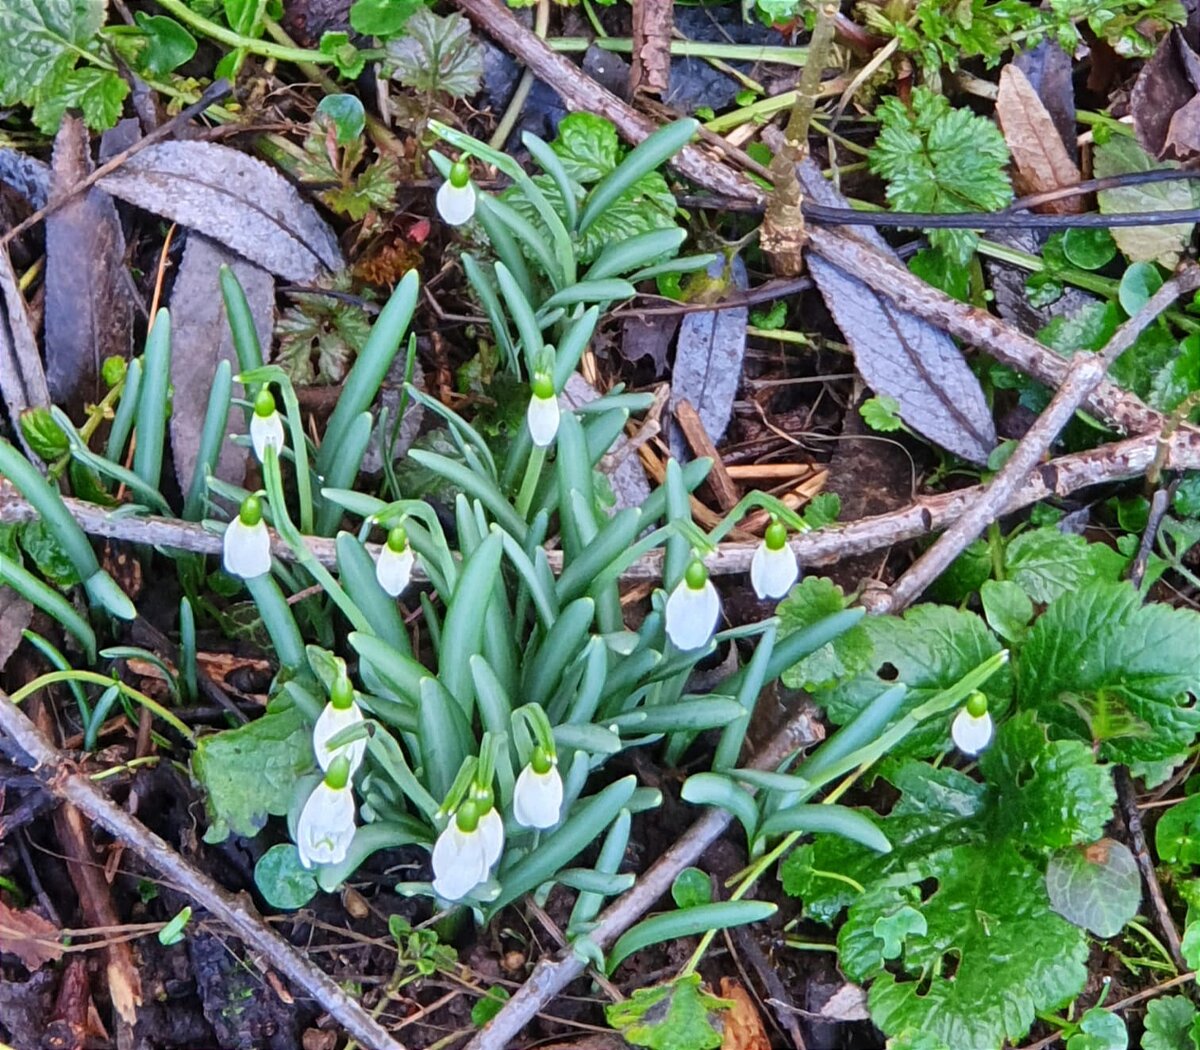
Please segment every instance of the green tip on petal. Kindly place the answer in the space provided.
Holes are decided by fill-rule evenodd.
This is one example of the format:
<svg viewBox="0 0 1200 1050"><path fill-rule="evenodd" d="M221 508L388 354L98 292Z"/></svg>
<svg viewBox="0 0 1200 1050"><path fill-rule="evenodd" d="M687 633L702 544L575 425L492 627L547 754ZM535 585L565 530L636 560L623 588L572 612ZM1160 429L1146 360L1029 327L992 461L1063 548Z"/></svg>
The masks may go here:
<svg viewBox="0 0 1200 1050"><path fill-rule="evenodd" d="M450 169L449 177L449 181L453 187L460 189L464 188L468 183L470 178L470 171L466 162L460 160L455 162Z"/></svg>
<svg viewBox="0 0 1200 1050"><path fill-rule="evenodd" d="M249 495L242 503L239 513L239 518L242 524L248 527L257 526L263 519L261 499L254 495Z"/></svg>
<svg viewBox="0 0 1200 1050"><path fill-rule="evenodd" d="M556 395L552 379L549 374L543 372L539 372L534 375L531 386L533 395L538 398L544 400L552 398Z"/></svg>
<svg viewBox="0 0 1200 1050"><path fill-rule="evenodd" d="M387 538L387 545L393 552L399 554L404 552L408 544L407 533L403 526L397 525L390 529Z"/></svg>
<svg viewBox="0 0 1200 1050"><path fill-rule="evenodd" d="M988 701L986 695L979 691L975 691L968 698L966 704L966 708L969 715L973 718L981 718L988 713Z"/></svg>
<svg viewBox="0 0 1200 1050"><path fill-rule="evenodd" d="M783 549L786 545L787 541L787 528L777 519L773 519L766 530L764 538L766 546L769 550L776 551Z"/></svg>
<svg viewBox="0 0 1200 1050"><path fill-rule="evenodd" d="M340 790L346 787L350 776L350 764L348 758L344 755L339 755L330 765L326 773L324 782L327 787L336 790Z"/></svg>
<svg viewBox="0 0 1200 1050"><path fill-rule="evenodd" d="M704 586L708 579L709 573L701 560L695 559L689 565L685 573L685 579L689 588L693 590L699 590Z"/></svg>
<svg viewBox="0 0 1200 1050"><path fill-rule="evenodd" d="M468 798L458 809L454 818L460 831L470 833L476 830L482 813L477 803Z"/></svg>
<svg viewBox="0 0 1200 1050"><path fill-rule="evenodd" d="M354 704L354 688L348 676L344 674L339 674L335 678L330 691L330 699L333 707L340 710L347 710Z"/></svg>
<svg viewBox="0 0 1200 1050"><path fill-rule="evenodd" d="M530 765L536 774L540 776L549 773L554 764L554 758L540 745L535 747L530 761Z"/></svg>
<svg viewBox="0 0 1200 1050"><path fill-rule="evenodd" d="M276 403L273 396L267 386L263 385L258 392L255 398L254 405L254 411L257 416L264 418L268 418L276 412Z"/></svg>

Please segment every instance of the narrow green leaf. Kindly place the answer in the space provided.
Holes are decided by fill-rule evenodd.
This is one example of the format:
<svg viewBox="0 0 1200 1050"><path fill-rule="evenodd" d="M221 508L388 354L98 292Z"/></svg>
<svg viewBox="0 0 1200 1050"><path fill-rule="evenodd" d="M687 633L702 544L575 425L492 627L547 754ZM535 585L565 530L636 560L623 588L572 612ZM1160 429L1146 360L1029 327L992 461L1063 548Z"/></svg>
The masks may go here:
<svg viewBox="0 0 1200 1050"><path fill-rule="evenodd" d="M215 471L221 449L225 441L229 410L232 397L232 366L228 360L221 360L214 374L203 425L193 473L185 501L182 516L184 520L198 521L203 517L207 491L207 476Z"/></svg>
<svg viewBox="0 0 1200 1050"><path fill-rule="evenodd" d="M820 832L838 835L882 853L891 853L891 844L875 822L861 811L832 804L826 805L798 804L771 814L763 823L760 829L760 838L793 832L812 833Z"/></svg>
<svg viewBox="0 0 1200 1050"><path fill-rule="evenodd" d="M375 562L357 538L346 532L340 532L336 539L336 547L339 578L347 594L362 612L375 634L403 656L411 656L411 644L396 603L379 585L375 573Z"/></svg>
<svg viewBox="0 0 1200 1050"><path fill-rule="evenodd" d="M606 246L584 275L584 280L590 282L626 274L632 271L649 265L664 256L673 255L680 249L687 238L687 230L680 228L648 231Z"/></svg>
<svg viewBox="0 0 1200 1050"><path fill-rule="evenodd" d="M474 691L469 662L471 655L479 652L483 638L484 620L500 568L503 543L497 534L487 536L465 562L453 593L447 602L447 609L443 626L439 659L439 677L446 690L456 699L464 715L469 716L473 707Z"/></svg>
<svg viewBox="0 0 1200 1050"><path fill-rule="evenodd" d="M686 801L695 805L705 805L723 809L733 814L743 825L749 843L754 839L758 821L758 807L753 796L729 777L718 773L699 773L686 778L680 796Z"/></svg>
<svg viewBox="0 0 1200 1050"><path fill-rule="evenodd" d="M473 738L469 724L462 709L436 679L427 676L421 681L418 725L425 779L430 792L436 798L444 800L464 760L473 749Z"/></svg>
<svg viewBox="0 0 1200 1050"><path fill-rule="evenodd" d="M11 558L0 553L0 583L7 584L22 597L46 613L79 641L85 652L89 664L94 663L96 658L96 640L94 632L87 622L63 596Z"/></svg>
<svg viewBox="0 0 1200 1050"><path fill-rule="evenodd" d="M307 658L302 637L291 608L271 573L266 573L244 582L253 599L282 666L295 673L300 671L307 666Z"/></svg>
<svg viewBox="0 0 1200 1050"><path fill-rule="evenodd" d="M143 369L141 357L132 359L127 367L122 390L105 448L106 457L115 462L123 461L126 446L132 431L137 412Z"/></svg>
<svg viewBox="0 0 1200 1050"><path fill-rule="evenodd" d="M133 470L149 489L158 491L161 481L161 471L166 434L167 408L171 358L171 324L168 309L159 309L147 338L144 356L144 374L139 397Z"/></svg>
<svg viewBox="0 0 1200 1050"><path fill-rule="evenodd" d="M699 934L765 920L777 911L777 905L768 902L737 900L698 906L680 911L653 916L635 925L617 940L608 954L607 973L612 974L621 962L636 952L652 945Z"/></svg>
<svg viewBox="0 0 1200 1050"><path fill-rule="evenodd" d="M577 184L572 181L558 156L545 141L529 132L524 132L521 137L522 143L542 168L554 181L558 189L566 214L566 227L571 230L576 227L578 216L578 207L576 197Z"/></svg>

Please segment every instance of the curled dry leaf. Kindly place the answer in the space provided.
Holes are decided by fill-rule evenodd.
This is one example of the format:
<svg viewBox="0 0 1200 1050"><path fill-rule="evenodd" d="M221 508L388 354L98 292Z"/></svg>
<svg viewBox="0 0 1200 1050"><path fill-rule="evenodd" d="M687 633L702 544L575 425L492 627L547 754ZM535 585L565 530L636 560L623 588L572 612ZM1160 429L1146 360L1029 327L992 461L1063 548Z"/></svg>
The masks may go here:
<svg viewBox="0 0 1200 1050"><path fill-rule="evenodd" d="M51 399L60 406L81 407L83 402L100 400L100 365L109 356L128 357L135 304L125 263L125 241L115 204L108 194L96 188L71 196L72 188L92 172L88 130L81 119L69 115L63 118L53 149L51 199L72 196L46 218L45 333L46 377Z"/></svg>
<svg viewBox="0 0 1200 1050"><path fill-rule="evenodd" d="M0 389L10 420L16 420L25 408L50 406L50 399L40 355L26 305L7 251L0 248ZM26 441L22 429L15 427L16 432L32 462L41 462Z"/></svg>
<svg viewBox="0 0 1200 1050"><path fill-rule="evenodd" d="M1015 182L1020 193L1036 193L1076 185L1081 179L1080 171L1061 139L1053 119L1024 73L1014 65L1008 65L1001 72L996 103L996 113L1016 169ZM1083 201L1077 196L1047 203L1041 210L1058 214L1077 213L1083 210Z"/></svg>
<svg viewBox="0 0 1200 1050"><path fill-rule="evenodd" d="M0 585L0 667L4 666L23 640L22 632L29 627L32 618L33 608L29 602L22 598L10 587Z"/></svg>
<svg viewBox="0 0 1200 1050"><path fill-rule="evenodd" d="M724 1027L721 1050L770 1050L771 1044L753 1000L743 985L735 979L724 977L720 980L720 997L733 1001L732 1007L722 1015Z"/></svg>
<svg viewBox="0 0 1200 1050"><path fill-rule="evenodd" d="M61 932L59 928L30 909L17 910L10 907L0 899L0 952L10 953L16 956L29 971L36 971L48 962L55 961L62 957Z"/></svg>
<svg viewBox="0 0 1200 1050"><path fill-rule="evenodd" d="M147 147L97 185L110 194L200 232L270 272L292 281L313 281L329 270L339 270L344 264L334 232L284 177L266 164L233 149L214 143L176 140Z"/></svg>
<svg viewBox="0 0 1200 1050"><path fill-rule="evenodd" d="M1152 156L1184 160L1200 151L1200 100L1197 95L1200 85L1200 58L1188 43L1183 33L1177 30L1162 39L1154 55L1143 66L1132 92L1130 108L1138 141Z"/></svg>
<svg viewBox="0 0 1200 1050"><path fill-rule="evenodd" d="M1034 48L1020 51L1012 64L1023 72L1043 105L1049 113L1060 138L1072 158L1077 156L1076 131L1076 110L1073 77L1074 65L1072 58L1057 44L1049 40L1044 40Z"/></svg>

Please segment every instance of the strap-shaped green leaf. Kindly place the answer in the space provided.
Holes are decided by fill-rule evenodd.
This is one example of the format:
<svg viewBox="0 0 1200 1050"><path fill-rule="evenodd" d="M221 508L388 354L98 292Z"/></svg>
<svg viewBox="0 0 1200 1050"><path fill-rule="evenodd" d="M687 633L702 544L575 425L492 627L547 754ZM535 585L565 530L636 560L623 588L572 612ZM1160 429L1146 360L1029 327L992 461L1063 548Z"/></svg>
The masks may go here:
<svg viewBox="0 0 1200 1050"><path fill-rule="evenodd" d="M556 184L563 203L567 228L572 231L576 226L578 218L578 207L575 190L579 186L569 176L559 157L543 139L529 132L523 132L522 143L537 162Z"/></svg>
<svg viewBox="0 0 1200 1050"><path fill-rule="evenodd" d="M443 624L439 662L439 679L446 690L457 702L465 717L473 710L474 688L468 659L481 649L485 618L500 569L503 542L499 535L493 534L486 537L465 562L454 591L447 602L447 610Z"/></svg>
<svg viewBox="0 0 1200 1050"><path fill-rule="evenodd" d="M648 231L608 245L595 260L584 276L585 280L589 282L626 274L634 270L650 265L663 256L672 255L680 249L687 238L687 231L681 228Z"/></svg>
<svg viewBox="0 0 1200 1050"><path fill-rule="evenodd" d="M361 543L349 532L340 532L335 542L339 578L345 591L362 612L374 633L401 654L411 657L411 644L396 603L377 582L375 563Z"/></svg>
<svg viewBox="0 0 1200 1050"><path fill-rule="evenodd" d="M835 834L882 853L890 853L892 848L890 842L874 821L859 810L832 804L806 804L802 803L780 810L766 818L759 831L760 838L794 832Z"/></svg>
<svg viewBox="0 0 1200 1050"><path fill-rule="evenodd" d="M753 796L728 776L718 773L709 772L692 775L685 781L680 796L686 801L695 805L706 805L725 810L733 814L744 827L748 842L754 839L758 821L758 807Z"/></svg>
<svg viewBox="0 0 1200 1050"><path fill-rule="evenodd" d="M133 462L134 473L151 489L157 491L160 485L166 431L167 409L171 356L171 325L169 312L165 308L159 310L147 338L144 356L144 370L138 402L136 441Z"/></svg>
<svg viewBox="0 0 1200 1050"><path fill-rule="evenodd" d="M776 912L777 905L767 902L738 900L697 906L679 911L653 916L635 925L617 940L608 954L607 972L611 974L630 955L648 946L702 933L765 920Z"/></svg>
<svg viewBox="0 0 1200 1050"><path fill-rule="evenodd" d="M185 520L198 521L203 515L207 490L206 477L215 470L225 438L232 395L232 366L228 360L221 360L215 371L211 387L194 468L185 501L182 516Z"/></svg>

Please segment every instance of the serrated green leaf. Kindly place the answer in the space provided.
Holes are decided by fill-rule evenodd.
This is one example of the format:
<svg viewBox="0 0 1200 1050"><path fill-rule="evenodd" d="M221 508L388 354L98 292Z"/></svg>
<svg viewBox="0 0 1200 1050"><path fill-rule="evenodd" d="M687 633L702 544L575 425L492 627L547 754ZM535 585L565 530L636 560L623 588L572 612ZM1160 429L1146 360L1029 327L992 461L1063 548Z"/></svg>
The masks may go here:
<svg viewBox="0 0 1200 1050"><path fill-rule="evenodd" d="M903 423L899 414L900 406L896 399L883 395L867 399L860 408L860 415L867 426L876 431L884 433L892 432L902 429Z"/></svg>
<svg viewBox="0 0 1200 1050"><path fill-rule="evenodd" d="M1124 583L1091 583L1054 601L1036 623L1021 654L1021 702L1055 730L1088 742L1101 741L1101 754L1112 761L1155 761L1174 755L1190 745L1200 727L1200 713L1191 705L1190 694L1200 689L1200 667L1194 655L1200 650L1200 614L1159 604L1143 605L1134 587Z"/></svg>
<svg viewBox="0 0 1200 1050"><path fill-rule="evenodd" d="M231 833L249 837L261 830L270 815L287 815L298 776L314 765L310 728L295 708L267 714L241 727L203 738L198 742L192 765L194 777L206 790L211 821L204 841L221 842Z"/></svg>
<svg viewBox="0 0 1200 1050"><path fill-rule="evenodd" d="M866 669L872 654L872 645L866 629L858 624L784 672L781 678L789 688L811 690L831 686L840 679L859 674ZM827 578L809 576L803 579L777 607L781 637L805 629L825 618L846 608L847 602L840 588Z"/></svg>
<svg viewBox="0 0 1200 1050"><path fill-rule="evenodd" d="M105 0L24 0L18 3L5 3L0 11L0 105L31 104L47 100L56 93L65 76L73 67L80 51L86 51L104 22ZM42 130L54 131L54 126Z"/></svg>
<svg viewBox="0 0 1200 1050"><path fill-rule="evenodd" d="M52 463L70 451L70 445L67 435L54 419L47 409L38 407L25 410L20 414L19 422L22 433L27 444L45 463Z"/></svg>
<svg viewBox="0 0 1200 1050"><path fill-rule="evenodd" d="M1159 819L1155 829L1156 850L1160 861L1186 868L1200 863L1200 795L1192 795L1170 807Z"/></svg>
<svg viewBox="0 0 1200 1050"><path fill-rule="evenodd" d="M615 169L621 158L622 151L614 124L604 118L587 113L572 113L563 118L558 127L556 137L551 145L570 177L585 185L598 181Z"/></svg>
<svg viewBox="0 0 1200 1050"><path fill-rule="evenodd" d="M945 98L921 86L912 93L911 108L897 98L888 98L875 110L882 128L869 157L871 170L887 179L887 199L894 210L949 214L973 211L993 211L1005 207L1012 200L1012 189L1005 169L1010 157L1002 134L991 121L964 108L953 109ZM942 250L951 262L964 267L979 240L972 230L928 230L931 245Z"/></svg>
<svg viewBox="0 0 1200 1050"><path fill-rule="evenodd" d="M39 573L49 581L62 588L70 587L82 582L79 572L64 547L44 521L39 518L23 526L20 531L21 546L33 562Z"/></svg>
<svg viewBox="0 0 1200 1050"><path fill-rule="evenodd" d="M1112 234L1118 245L1131 262L1156 262L1169 269L1174 269L1191 239L1194 222L1159 226L1113 228ZM1188 181L1172 181L1104 190L1098 193L1099 210L1106 215L1193 208L1195 203L1194 189ZM1092 156L1094 177L1102 178L1129 173L1174 168L1175 164L1157 162L1146 153L1134 138L1124 135L1113 135L1108 142L1097 145Z"/></svg>
<svg viewBox="0 0 1200 1050"><path fill-rule="evenodd" d="M988 624L1000 637L1011 644L1018 643L1024 639L1034 614L1033 603L1024 590L1014 582L1007 580L1002 581L986 580L980 588L980 598Z"/></svg>
<svg viewBox="0 0 1200 1050"><path fill-rule="evenodd" d="M1147 1008L1144 1023L1142 1050L1196 1050L1197 1044L1191 1033L1193 1024L1197 1017L1197 1009L1189 999L1181 994L1152 1000Z"/></svg>
<svg viewBox="0 0 1200 1050"><path fill-rule="evenodd" d="M432 95L440 93L455 98L466 98L478 92L483 72L483 48L472 36L467 18L457 12L441 17L422 5L409 16L405 25L406 35L391 41L386 46L387 61L393 77L406 87Z"/></svg>
<svg viewBox="0 0 1200 1050"><path fill-rule="evenodd" d="M618 1031L628 1043L656 1050L712 1050L721 1046L722 1037L713 1024L716 1013L733 1006L731 1001L718 998L703 990L699 974L692 974L667 984L635 990L630 999L606 1007L605 1014L609 1025Z"/></svg>
<svg viewBox="0 0 1200 1050"><path fill-rule="evenodd" d="M55 79L46 93L39 92L34 103L33 120L40 130L47 134L56 133L64 114L68 109L79 109L87 126L95 130L105 130L116 124L121 114L123 101L129 92L129 85L115 72L88 66L67 71L61 78Z"/></svg>
<svg viewBox="0 0 1200 1050"><path fill-rule="evenodd" d="M1089 930L1098 937L1115 937L1137 913L1141 898L1141 879L1134 856L1125 845L1110 839L1103 839L1098 842L1064 850L1051 857L1046 874L1047 890L1054 910L1073 923Z"/></svg>
<svg viewBox="0 0 1200 1050"><path fill-rule="evenodd" d="M1045 604L1095 581L1112 582L1118 581L1126 560L1105 544L1090 544L1084 537L1049 527L1022 532L1008 544L1005 551L1005 577L1015 583L1036 603Z"/></svg>

